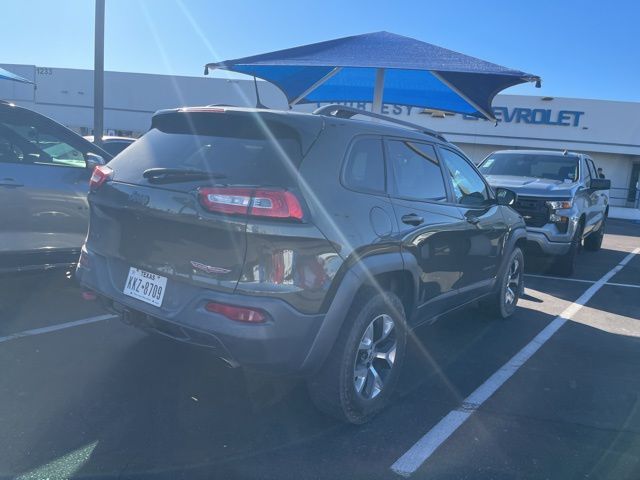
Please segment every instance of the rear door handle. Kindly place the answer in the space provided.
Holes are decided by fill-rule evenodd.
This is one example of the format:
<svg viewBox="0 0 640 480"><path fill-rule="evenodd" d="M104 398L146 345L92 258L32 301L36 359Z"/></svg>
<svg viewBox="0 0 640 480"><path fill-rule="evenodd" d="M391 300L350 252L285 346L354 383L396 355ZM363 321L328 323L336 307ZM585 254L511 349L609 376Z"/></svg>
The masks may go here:
<svg viewBox="0 0 640 480"><path fill-rule="evenodd" d="M477 225L480 221L481 220L477 217L473 216L467 216L466 218L467 222L472 223L470 224Z"/></svg>
<svg viewBox="0 0 640 480"><path fill-rule="evenodd" d="M408 214L402 216L401 219L403 223L415 226L422 224L424 221L423 217L421 217L416 214Z"/></svg>

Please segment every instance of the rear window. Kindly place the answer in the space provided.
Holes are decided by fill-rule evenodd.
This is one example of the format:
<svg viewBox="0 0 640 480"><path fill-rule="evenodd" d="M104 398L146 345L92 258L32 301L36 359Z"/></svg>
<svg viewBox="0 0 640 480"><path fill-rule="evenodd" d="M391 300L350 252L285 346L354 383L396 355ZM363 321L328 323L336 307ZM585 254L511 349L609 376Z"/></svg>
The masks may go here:
<svg viewBox="0 0 640 480"><path fill-rule="evenodd" d="M265 186L290 186L294 184L295 174L302 158L301 144L298 132L290 126L273 120L266 120L259 115L200 112L192 113L165 114L154 117L152 129L122 152L110 165L115 170L115 180L141 182L143 172L150 168L183 168L209 171L221 175L219 183L238 185Z"/></svg>

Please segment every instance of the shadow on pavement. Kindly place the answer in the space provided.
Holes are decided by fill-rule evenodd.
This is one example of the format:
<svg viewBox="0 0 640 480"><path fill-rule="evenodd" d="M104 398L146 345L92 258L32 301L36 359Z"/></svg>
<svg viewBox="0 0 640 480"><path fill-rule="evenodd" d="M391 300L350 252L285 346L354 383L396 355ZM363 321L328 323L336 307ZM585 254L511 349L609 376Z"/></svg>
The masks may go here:
<svg viewBox="0 0 640 480"><path fill-rule="evenodd" d="M353 472L386 477L388 466L416 439L488 377L550 321L551 316L522 308L508 321L496 321L474 308L465 308L431 326L420 328L414 337L394 405L368 425L357 427L341 424L319 413L313 406L300 379L269 377L228 369L204 351L188 348L152 336L129 342L124 349L117 344L129 327L101 325L107 334L86 333L78 338L91 344L78 351L66 346L67 366L64 374L36 379L26 396L46 396L46 391L58 390L58 409L33 412L15 407L13 414L26 416L21 422L39 422L29 445L29 455L19 455L12 463L14 472L27 472L90 445L96 445L76 476L116 475L173 478L330 478ZM103 356L110 361L92 374L68 366L90 361L82 355L96 348L105 349ZM56 348L50 349L45 360L55 364Z"/></svg>
<svg viewBox="0 0 640 480"><path fill-rule="evenodd" d="M0 278L0 336L30 329L43 327L105 313L96 302L88 302L81 299L79 287L72 275L72 271L61 269L57 269L41 272L30 272L11 274L3 274Z"/></svg>

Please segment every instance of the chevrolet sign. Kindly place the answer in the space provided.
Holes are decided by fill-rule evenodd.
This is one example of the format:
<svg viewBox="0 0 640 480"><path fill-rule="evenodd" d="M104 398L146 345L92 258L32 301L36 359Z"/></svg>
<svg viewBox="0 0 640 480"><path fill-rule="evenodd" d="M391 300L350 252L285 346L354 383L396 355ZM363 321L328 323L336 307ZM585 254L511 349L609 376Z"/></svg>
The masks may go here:
<svg viewBox="0 0 640 480"><path fill-rule="evenodd" d="M520 123L536 125L563 126L579 127L581 120L585 113L584 111L564 110L555 111L551 109L539 108L495 106L492 110L497 121L505 123ZM394 116L411 116L412 112L429 115L433 118L445 118L449 116L457 116L458 114L443 111L435 109L419 109L414 107L394 104L383 104L382 109L382 114ZM361 102L335 102L339 104L364 110L370 110L371 103ZM481 119L473 116L462 114L462 119L476 121ZM317 103L318 107L322 106L322 103Z"/></svg>

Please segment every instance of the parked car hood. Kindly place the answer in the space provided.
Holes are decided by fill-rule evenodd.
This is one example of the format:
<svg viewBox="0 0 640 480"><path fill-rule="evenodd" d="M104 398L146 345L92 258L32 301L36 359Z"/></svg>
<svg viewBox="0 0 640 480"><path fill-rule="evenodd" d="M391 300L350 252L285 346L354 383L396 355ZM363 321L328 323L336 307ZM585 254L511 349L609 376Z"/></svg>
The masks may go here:
<svg viewBox="0 0 640 480"><path fill-rule="evenodd" d="M578 187L578 182L567 183L555 180L531 177L492 175L487 175L486 179L492 187L503 187L514 191L519 195L525 196L564 197L572 197Z"/></svg>

